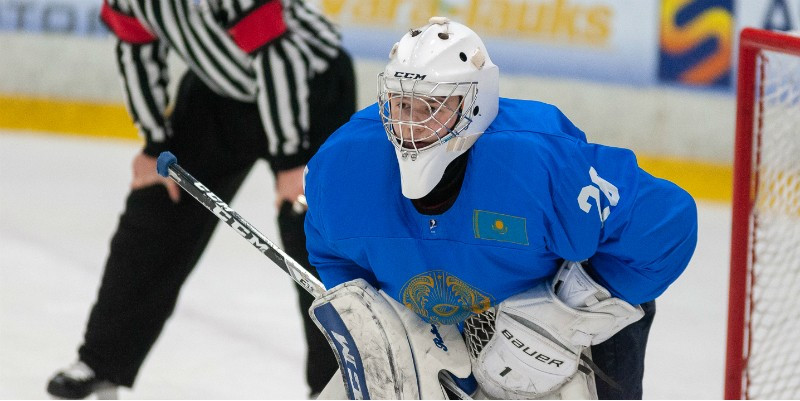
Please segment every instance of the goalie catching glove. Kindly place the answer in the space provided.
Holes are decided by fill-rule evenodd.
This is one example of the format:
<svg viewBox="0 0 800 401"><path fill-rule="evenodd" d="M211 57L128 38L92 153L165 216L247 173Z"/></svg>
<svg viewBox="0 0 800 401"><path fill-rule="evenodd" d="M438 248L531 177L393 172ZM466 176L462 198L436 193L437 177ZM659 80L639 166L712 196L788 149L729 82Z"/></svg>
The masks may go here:
<svg viewBox="0 0 800 401"><path fill-rule="evenodd" d="M579 371L581 354L588 346L601 343L644 315L643 310L615 297L589 277L579 262L564 262L552 283L543 282L529 290L511 297L499 304L495 324L495 333L473 362L475 376L483 392L490 397L508 399L541 398L558 394L562 398L583 398L596 397L592 375Z"/></svg>

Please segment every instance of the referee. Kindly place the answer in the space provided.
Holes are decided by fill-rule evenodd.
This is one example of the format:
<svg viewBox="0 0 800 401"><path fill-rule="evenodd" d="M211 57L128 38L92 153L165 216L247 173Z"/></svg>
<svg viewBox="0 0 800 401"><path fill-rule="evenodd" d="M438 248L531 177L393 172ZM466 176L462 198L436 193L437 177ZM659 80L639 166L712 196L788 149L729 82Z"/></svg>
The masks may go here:
<svg viewBox="0 0 800 401"><path fill-rule="evenodd" d="M264 157L275 175L278 224L286 252L313 272L306 256L302 211L293 210L292 203L303 193L302 180L304 165L326 138L355 112L355 86L351 60L340 45L340 33L320 12L299 0L105 0L100 16L117 38L116 55L128 110L146 145L134 159L131 190L111 244L99 292L89 318L77 362L55 374L46 387L51 395L62 398L84 398L90 395L109 396L120 386L131 387L143 362L175 306L179 291L208 243L218 219L198 203L181 194L176 184L156 174L156 157L166 149L175 154L185 168L229 203L256 161ZM338 366L329 346L306 314L312 298L300 289L300 302L309 352L307 378L311 394L319 393ZM181 81L169 114L167 54L174 51L189 67Z"/></svg>

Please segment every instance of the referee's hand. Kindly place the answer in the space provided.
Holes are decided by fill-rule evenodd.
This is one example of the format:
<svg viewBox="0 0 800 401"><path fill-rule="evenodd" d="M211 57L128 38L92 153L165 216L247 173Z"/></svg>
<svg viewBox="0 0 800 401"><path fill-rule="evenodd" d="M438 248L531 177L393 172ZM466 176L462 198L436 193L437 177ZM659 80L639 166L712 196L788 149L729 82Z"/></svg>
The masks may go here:
<svg viewBox="0 0 800 401"><path fill-rule="evenodd" d="M135 190L154 185L164 185L170 198L174 203L178 203L180 199L180 187L172 180L158 175L156 168L157 158L148 155L143 153L138 153L133 160L133 175L131 183L131 190Z"/></svg>
<svg viewBox="0 0 800 401"><path fill-rule="evenodd" d="M276 208L279 210L284 201L294 204L304 194L303 185L303 175L305 166L303 165L288 170L278 171L276 178L276 200L275 198Z"/></svg>

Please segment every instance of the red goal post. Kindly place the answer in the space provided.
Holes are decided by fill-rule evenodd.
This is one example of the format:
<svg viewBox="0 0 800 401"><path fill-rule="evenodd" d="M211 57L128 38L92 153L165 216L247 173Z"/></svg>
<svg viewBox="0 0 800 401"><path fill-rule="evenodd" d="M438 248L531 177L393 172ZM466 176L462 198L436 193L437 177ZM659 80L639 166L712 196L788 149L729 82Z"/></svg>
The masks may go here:
<svg viewBox="0 0 800 401"><path fill-rule="evenodd" d="M800 351L789 346L800 342L800 37L780 32L745 27L740 33L734 163L731 253L725 392L725 399L762 398L781 399L800 398Z"/></svg>

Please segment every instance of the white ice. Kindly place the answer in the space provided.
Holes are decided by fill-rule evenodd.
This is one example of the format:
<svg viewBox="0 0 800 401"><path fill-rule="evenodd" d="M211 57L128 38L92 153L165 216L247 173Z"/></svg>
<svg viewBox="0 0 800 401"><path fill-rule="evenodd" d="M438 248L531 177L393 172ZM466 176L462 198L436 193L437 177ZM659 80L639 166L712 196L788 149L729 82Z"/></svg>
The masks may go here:
<svg viewBox="0 0 800 401"><path fill-rule="evenodd" d="M88 315L96 294L110 238L123 207L130 176L130 162L140 146L136 142L80 138L22 132L2 131L0 135L0 399L46 399L45 384L54 371L74 361ZM300 399L308 397L304 379L304 348L295 291L284 273L227 227L220 224L203 258L183 289L176 311L144 364L134 388L120 393L123 399ZM700 202L699 246L687 271L660 297L647 351L644 396L648 399L720 399L723 391L728 251L730 227L730 205ZM259 163L231 206L269 237L276 238L271 178L265 163Z"/></svg>

